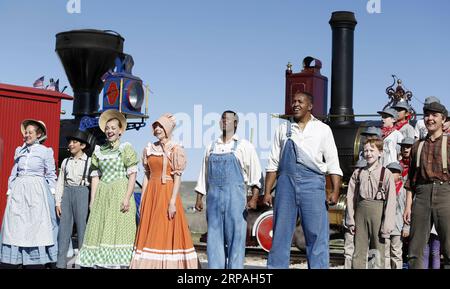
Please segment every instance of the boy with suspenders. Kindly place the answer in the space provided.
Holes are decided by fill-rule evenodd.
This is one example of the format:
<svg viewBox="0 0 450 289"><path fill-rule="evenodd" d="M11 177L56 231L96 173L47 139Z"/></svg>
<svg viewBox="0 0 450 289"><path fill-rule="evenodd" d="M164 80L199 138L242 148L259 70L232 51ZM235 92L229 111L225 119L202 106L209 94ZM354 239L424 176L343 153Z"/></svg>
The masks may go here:
<svg viewBox="0 0 450 289"><path fill-rule="evenodd" d="M439 237L441 241L442 252L444 256L444 268L450 268L450 177L448 172L450 140L443 130L443 125L448 116L447 108L438 102L434 102L423 106L425 124L428 131L426 138L415 143L412 148L411 157L411 164L405 188L409 191L409 201L404 216L404 221L411 224L410 232L409 255L408 259L410 268L415 269L419 269L423 268L423 252L429 238L432 224L434 224ZM411 206L411 200L414 195L414 206Z"/></svg>
<svg viewBox="0 0 450 289"><path fill-rule="evenodd" d="M373 265L369 265L369 268L385 269L385 239L389 238L395 224L395 214L396 204L395 185L392 173L381 165L380 159L383 149L383 142L380 138L372 137L365 140L364 151L364 156L367 162L367 167L355 170L350 180L347 195L347 209L345 225L354 236L355 241L355 245L352 263L352 268L357 269L365 269L367 266L367 256L372 257Z"/></svg>
<svg viewBox="0 0 450 289"><path fill-rule="evenodd" d="M58 235L58 253L57 268L66 268L67 264L66 259L67 253L71 239L72 232L74 221L76 225L78 240L78 249L82 246L87 221L89 200L89 179L88 181L90 162L90 158L83 152L90 147L87 139L87 135L85 132L78 130L74 134L67 136L68 146L71 156L63 160L58 179L55 197L56 201L56 211L57 215L60 219L60 223Z"/></svg>

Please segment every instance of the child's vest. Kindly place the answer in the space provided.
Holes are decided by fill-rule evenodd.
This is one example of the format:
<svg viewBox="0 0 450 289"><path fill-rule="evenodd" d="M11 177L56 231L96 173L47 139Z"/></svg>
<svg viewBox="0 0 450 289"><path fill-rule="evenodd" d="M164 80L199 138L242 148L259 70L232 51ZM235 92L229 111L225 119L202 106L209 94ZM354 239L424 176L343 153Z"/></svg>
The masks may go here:
<svg viewBox="0 0 450 289"><path fill-rule="evenodd" d="M86 180L87 176L86 176L88 164L89 162L89 157L87 157L85 164L81 181L79 185L80 186L89 186L87 185L86 184ZM69 159L70 158L67 158L65 163L64 170L64 183L66 186L67 182L67 166Z"/></svg>

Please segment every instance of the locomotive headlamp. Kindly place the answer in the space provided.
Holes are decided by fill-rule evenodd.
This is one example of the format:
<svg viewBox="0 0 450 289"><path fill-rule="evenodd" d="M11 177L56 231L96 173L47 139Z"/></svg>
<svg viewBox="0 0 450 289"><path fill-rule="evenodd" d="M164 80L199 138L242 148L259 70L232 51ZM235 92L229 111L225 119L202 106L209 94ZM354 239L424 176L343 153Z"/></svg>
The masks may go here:
<svg viewBox="0 0 450 289"><path fill-rule="evenodd" d="M145 94L142 81L139 77L134 76L131 71L134 63L132 57L129 55L125 54L116 59L116 72L109 72L102 77L104 85L103 110L112 109L116 109L123 113L128 118L147 118L146 113L141 113L142 106L144 102Z"/></svg>

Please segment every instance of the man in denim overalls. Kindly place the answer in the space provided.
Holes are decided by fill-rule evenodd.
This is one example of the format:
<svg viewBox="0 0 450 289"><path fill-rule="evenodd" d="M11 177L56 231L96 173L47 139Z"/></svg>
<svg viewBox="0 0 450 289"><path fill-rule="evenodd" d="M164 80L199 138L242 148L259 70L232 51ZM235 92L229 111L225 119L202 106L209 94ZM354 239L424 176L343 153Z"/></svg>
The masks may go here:
<svg viewBox="0 0 450 289"><path fill-rule="evenodd" d="M241 139L235 134L238 122L238 115L232 111L225 111L222 115L220 125L223 132L222 136L210 145L206 152L196 188L197 195L196 210L201 211L203 207L202 198L207 193L206 210L208 231L207 244L208 268L213 269L242 269L244 265L247 222L246 223L247 209L256 209L256 203L262 184L262 173L260 163L254 146L248 141ZM252 188L252 197L247 204L247 186Z"/></svg>
<svg viewBox="0 0 450 289"><path fill-rule="evenodd" d="M287 122L280 125L276 132L268 164L266 177L264 202L268 205L272 205L271 189L277 179L276 196L274 202L274 216L273 241L267 264L268 268L289 268L290 250L297 217L300 216L305 237L308 268L329 268L329 226L327 206L335 204L338 198L342 172L340 168L336 145L330 127L311 115L313 97L309 93L299 92L292 97L293 117ZM325 174L330 174L332 182L332 192L327 200L325 190Z"/></svg>

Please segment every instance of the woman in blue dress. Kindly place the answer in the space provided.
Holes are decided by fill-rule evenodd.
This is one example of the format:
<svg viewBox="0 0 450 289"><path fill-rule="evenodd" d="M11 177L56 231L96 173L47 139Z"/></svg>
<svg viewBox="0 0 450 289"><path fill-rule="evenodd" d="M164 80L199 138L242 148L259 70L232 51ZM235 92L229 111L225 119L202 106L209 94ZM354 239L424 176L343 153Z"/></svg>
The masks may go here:
<svg viewBox="0 0 450 289"><path fill-rule="evenodd" d="M40 144L46 139L47 133L45 124L41 121L28 119L22 122L21 128L24 139L24 144L16 148L14 158L14 165L8 181L7 202L0 237L0 261L13 267L23 266L32 268L41 267L48 263L54 263L57 259L57 229L54 195L56 179L55 168L55 162L52 149Z"/></svg>

